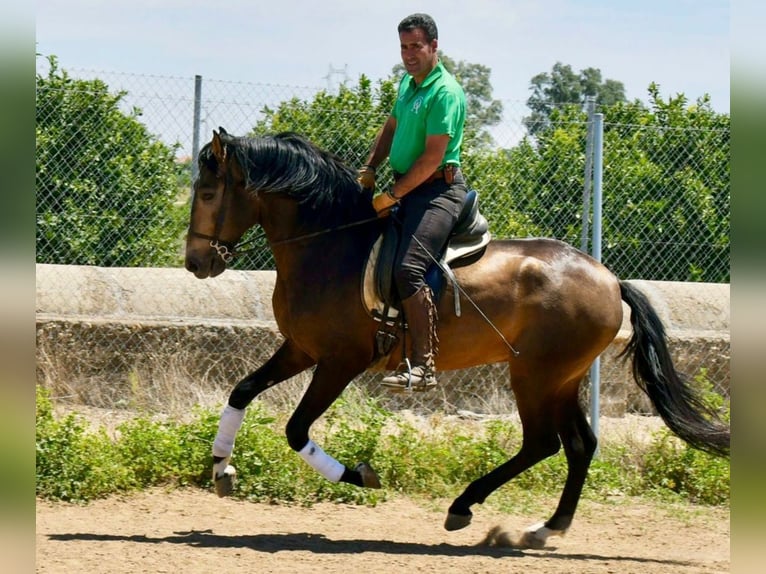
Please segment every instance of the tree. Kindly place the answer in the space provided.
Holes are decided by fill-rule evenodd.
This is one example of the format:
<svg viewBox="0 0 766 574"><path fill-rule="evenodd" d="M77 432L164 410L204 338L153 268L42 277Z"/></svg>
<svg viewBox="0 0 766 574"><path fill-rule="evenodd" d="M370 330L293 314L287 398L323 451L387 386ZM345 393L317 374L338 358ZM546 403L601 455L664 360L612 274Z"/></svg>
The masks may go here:
<svg viewBox="0 0 766 574"><path fill-rule="evenodd" d="M713 111L708 96L703 96L691 105L683 94L663 100L655 83L649 86L650 103L648 107L638 102L616 104L607 110L604 140L605 157L604 188L606 192L604 220L604 260L607 264L620 261L625 276L657 280L728 282L730 255L730 117Z"/></svg>
<svg viewBox="0 0 766 574"><path fill-rule="evenodd" d="M691 105L683 94L663 101L656 85L649 86L650 105L638 101L616 103L601 109L605 113L603 192L603 224L602 259L619 277L655 280L729 282L730 189L729 182L729 115L714 112L706 95ZM465 155L466 169L482 196L482 208L496 237L550 236L580 246L587 115L579 106L566 106L555 110L555 121L533 139L529 135L513 148L486 153L467 150Z"/></svg>
<svg viewBox="0 0 766 574"><path fill-rule="evenodd" d="M608 107L618 102L625 101L624 87L621 82L609 79L602 81L601 70L589 67L576 74L570 66L557 62L549 73L539 73L530 80L531 95L527 101L527 105L533 112L523 120L530 134L535 135L551 126L555 111L567 106L582 107L587 96L595 97L596 103L603 107Z"/></svg>
<svg viewBox="0 0 766 574"><path fill-rule="evenodd" d="M56 58L51 55L48 76L36 75L36 167L37 217L36 240L37 262L109 266L141 266L177 264L180 259L180 239L183 233L185 209L174 204L177 194L177 170L173 150L153 137L138 120L141 111L135 108L127 115L119 109L124 93L111 94L106 84L99 80L75 80L58 67Z"/></svg>
<svg viewBox="0 0 766 574"><path fill-rule="evenodd" d="M496 125L501 121L503 112L502 102L492 99L493 90L490 79L492 69L483 65L454 60L445 54L440 52L439 57L445 67L456 79L461 85L466 95L466 118L464 132L465 147L488 147L492 142L492 138L487 128ZM392 70L389 80L397 84L406 72L403 64L397 64Z"/></svg>
<svg viewBox="0 0 766 574"><path fill-rule="evenodd" d="M318 146L331 151L351 166L361 165L366 159L375 137L392 107L396 97L395 86L389 81L380 81L375 88L371 80L362 74L356 86L340 86L337 94L319 91L310 102L296 98L283 102L274 110L267 107L262 110L263 118L259 120L251 131L251 136L284 131L295 131L305 136Z"/></svg>

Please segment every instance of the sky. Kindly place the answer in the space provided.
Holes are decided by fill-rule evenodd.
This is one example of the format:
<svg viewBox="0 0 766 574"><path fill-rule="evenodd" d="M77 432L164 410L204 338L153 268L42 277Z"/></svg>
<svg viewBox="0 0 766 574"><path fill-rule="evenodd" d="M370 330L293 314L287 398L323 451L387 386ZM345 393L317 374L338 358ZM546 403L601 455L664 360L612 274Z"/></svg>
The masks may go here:
<svg viewBox="0 0 766 574"><path fill-rule="evenodd" d="M602 77L623 82L628 99L648 100L647 87L655 81L664 99L682 92L691 102L709 93L714 111L730 113L730 2L722 0L460 0L407 1L321 0L228 0L221 2L193 0L37 0L36 11L36 52L56 56L62 69L117 72L178 77L200 76L217 80L321 88L346 78L354 86L361 73L373 79L385 78L400 60L397 26L402 17L414 12L429 12L439 27L439 49L455 60L489 66L495 100L526 102L532 76L550 71L556 62L570 65L575 72L590 67L601 69Z"/></svg>

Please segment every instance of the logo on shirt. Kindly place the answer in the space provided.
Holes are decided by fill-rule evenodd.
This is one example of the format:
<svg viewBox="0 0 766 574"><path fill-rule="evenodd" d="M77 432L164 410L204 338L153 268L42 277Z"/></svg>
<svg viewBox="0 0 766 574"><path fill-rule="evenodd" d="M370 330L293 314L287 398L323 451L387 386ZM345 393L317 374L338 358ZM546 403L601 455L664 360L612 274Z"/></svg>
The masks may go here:
<svg viewBox="0 0 766 574"><path fill-rule="evenodd" d="M417 115L423 103L423 98L422 96L418 96L414 101L411 108L412 114L413 112L416 116Z"/></svg>

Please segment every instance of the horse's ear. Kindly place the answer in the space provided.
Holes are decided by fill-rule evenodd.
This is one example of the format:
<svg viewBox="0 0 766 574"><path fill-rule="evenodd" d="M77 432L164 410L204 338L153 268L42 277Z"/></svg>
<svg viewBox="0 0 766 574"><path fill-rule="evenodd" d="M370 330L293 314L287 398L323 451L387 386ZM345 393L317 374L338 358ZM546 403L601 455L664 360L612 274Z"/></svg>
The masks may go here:
<svg viewBox="0 0 766 574"><path fill-rule="evenodd" d="M228 135L228 133L223 127L219 126L219 133L222 135Z"/></svg>
<svg viewBox="0 0 766 574"><path fill-rule="evenodd" d="M225 165L226 161L226 147L223 142L221 138L221 134L226 135L226 132L222 130L220 134L214 130L213 133L212 146L212 150L215 158L220 170Z"/></svg>

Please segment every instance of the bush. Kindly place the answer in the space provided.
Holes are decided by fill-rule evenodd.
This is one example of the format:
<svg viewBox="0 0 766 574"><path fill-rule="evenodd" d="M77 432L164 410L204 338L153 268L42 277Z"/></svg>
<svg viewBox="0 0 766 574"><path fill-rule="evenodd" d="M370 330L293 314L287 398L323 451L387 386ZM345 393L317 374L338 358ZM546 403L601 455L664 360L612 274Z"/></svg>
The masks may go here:
<svg viewBox="0 0 766 574"><path fill-rule="evenodd" d="M74 79L58 68L56 57L51 57L48 76L36 75L36 261L42 263L111 266L166 266L179 264L181 248L188 208L176 204L179 193L175 150L158 141L139 120L142 111L134 109L128 114L120 109L125 93L112 94L104 81Z"/></svg>
<svg viewBox="0 0 766 574"><path fill-rule="evenodd" d="M379 474L384 490L361 489L344 483L331 483L313 470L287 445L282 428L286 417L269 414L261 402L250 405L237 439L233 463L239 471L235 496L260 501L312 504L320 500L375 505L393 491L434 498L454 496L476 479L510 459L518 450L522 439L517 423L505 420L488 421L478 430L432 418L427 431L380 407L375 400L350 393L334 403L315 432L317 442L325 445L328 452L349 466L367 460ZM191 423L159 422L140 416L119 426L113 439L103 429L93 432L74 414L56 420L47 392L37 387L37 495L44 498L83 501L125 491L159 485L211 488L211 446L217 430L219 414L210 410L198 409ZM642 455L619 447L606 448L591 465L583 496L601 501L608 494L670 496L695 503L717 505L729 503L730 462L691 449L663 430ZM502 507L529 500L531 496L559 496L566 479L567 465L562 451L514 478L491 498Z"/></svg>
<svg viewBox="0 0 766 574"><path fill-rule="evenodd" d="M48 395L38 387L36 415L36 494L45 498L73 501L84 501L131 489L136 486L131 468L118 457L110 440L103 429L95 433L89 431L85 422L71 414L60 420L55 420Z"/></svg>
<svg viewBox="0 0 766 574"><path fill-rule="evenodd" d="M643 490L663 495L674 493L684 499L694 503L713 505L728 504L730 500L730 463L728 459L721 459L691 448L681 442L667 431L663 430L658 432L643 460Z"/></svg>

